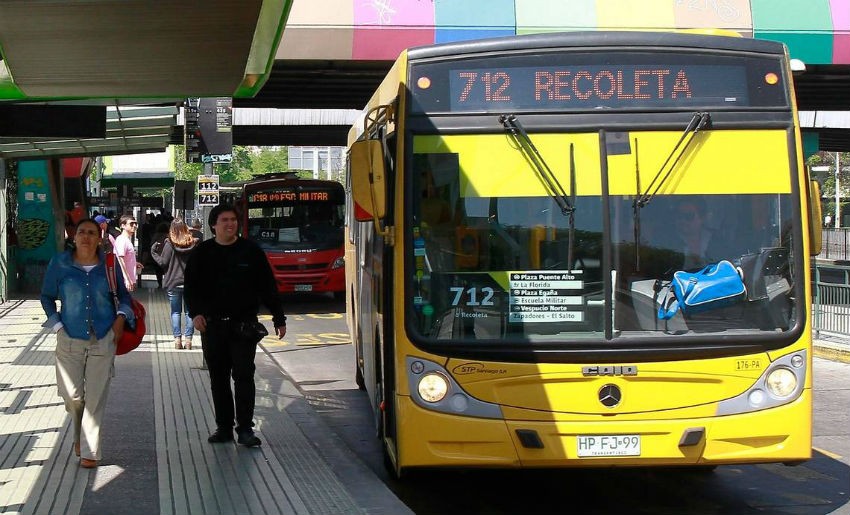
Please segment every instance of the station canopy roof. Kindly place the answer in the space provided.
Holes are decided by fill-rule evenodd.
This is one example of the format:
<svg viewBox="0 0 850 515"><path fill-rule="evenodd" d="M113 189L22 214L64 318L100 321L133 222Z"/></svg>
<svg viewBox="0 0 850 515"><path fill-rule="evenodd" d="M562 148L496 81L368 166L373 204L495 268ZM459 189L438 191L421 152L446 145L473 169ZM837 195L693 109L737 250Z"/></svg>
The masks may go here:
<svg viewBox="0 0 850 515"><path fill-rule="evenodd" d="M162 106L115 105L105 107L106 125L105 138L0 138L0 158L9 159L44 159L77 156L92 156L116 154L132 154L162 151L171 143L179 109L176 105Z"/></svg>
<svg viewBox="0 0 850 515"><path fill-rule="evenodd" d="M100 180L100 184L102 188L114 188L123 185L129 185L135 188L169 188L174 186L174 172L160 172L136 171L134 172L117 172L110 175L104 175Z"/></svg>
<svg viewBox="0 0 850 515"><path fill-rule="evenodd" d="M160 0L156 2L141 0L100 0L92 2L33 1L0 3L0 100L25 100L102 99L109 104L114 99L181 99L187 97L251 97L260 89L270 72L292 0Z"/></svg>
<svg viewBox="0 0 850 515"><path fill-rule="evenodd" d="M154 3L142 0L101 0L90 2L60 2L48 0L20 2L0 2L0 111L0 118L16 117L26 119L31 107L41 108L43 128L74 125L62 114L50 115L52 106L107 106L105 131L100 123L100 134L47 134L42 137L16 131L0 122L0 159L27 159L153 152L160 152L175 139L177 109L186 97L223 97L244 98L254 96L268 79L292 0L162 0Z"/></svg>

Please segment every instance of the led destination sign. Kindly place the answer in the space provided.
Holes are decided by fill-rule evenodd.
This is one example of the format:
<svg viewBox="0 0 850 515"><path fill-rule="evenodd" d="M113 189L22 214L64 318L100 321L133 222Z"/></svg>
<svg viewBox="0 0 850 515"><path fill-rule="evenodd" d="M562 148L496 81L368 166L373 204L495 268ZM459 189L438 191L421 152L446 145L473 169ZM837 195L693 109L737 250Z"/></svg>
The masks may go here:
<svg viewBox="0 0 850 515"><path fill-rule="evenodd" d="M412 71L413 112L497 112L617 109L709 108L762 106L785 107L789 104L782 85L783 78L779 61L772 59L720 56L664 54L580 54L558 53L550 55L519 55L476 58L415 64Z"/></svg>
<svg viewBox="0 0 850 515"><path fill-rule="evenodd" d="M748 101L746 74L742 66L709 66L651 67L630 65L626 66L599 66L492 69L452 70L450 77L451 107L453 111L488 110L494 106L530 108L618 107L668 105L672 106L691 105L746 105Z"/></svg>
<svg viewBox="0 0 850 515"><path fill-rule="evenodd" d="M288 203L295 202L326 202L331 200L331 192L324 190L310 190L285 188L253 192L248 194L248 203L252 205Z"/></svg>

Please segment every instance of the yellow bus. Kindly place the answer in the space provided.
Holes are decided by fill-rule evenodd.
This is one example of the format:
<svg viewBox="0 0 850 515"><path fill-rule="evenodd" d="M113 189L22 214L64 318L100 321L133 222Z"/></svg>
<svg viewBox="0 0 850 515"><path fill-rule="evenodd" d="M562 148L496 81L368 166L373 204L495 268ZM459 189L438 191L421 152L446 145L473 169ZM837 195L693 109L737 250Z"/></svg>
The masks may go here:
<svg viewBox="0 0 850 515"><path fill-rule="evenodd" d="M520 36L409 49L401 54L349 134L347 265L347 317L356 352L356 382L368 392L388 467L396 476L413 467L504 467L713 466L757 462L798 463L811 457L812 365L809 256L820 251L820 191L804 169L789 56L782 44L714 34L625 32L587 32Z"/></svg>

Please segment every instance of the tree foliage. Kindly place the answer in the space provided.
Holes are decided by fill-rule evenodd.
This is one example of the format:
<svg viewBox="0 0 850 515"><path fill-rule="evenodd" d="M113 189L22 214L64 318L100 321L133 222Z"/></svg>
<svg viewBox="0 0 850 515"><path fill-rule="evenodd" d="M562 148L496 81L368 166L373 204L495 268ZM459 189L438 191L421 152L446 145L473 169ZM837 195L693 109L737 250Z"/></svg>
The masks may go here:
<svg viewBox="0 0 850 515"><path fill-rule="evenodd" d="M812 170L812 178L821 183L823 201L823 214L833 216L835 208L836 184L836 153L821 151L809 157L806 164L812 168L825 166L828 170ZM845 212L846 206L850 198L850 152L844 152L837 155L840 168L838 176L841 211Z"/></svg>
<svg viewBox="0 0 850 515"><path fill-rule="evenodd" d="M255 147L233 146L233 159L231 163L214 165L213 173L220 176L220 182L224 184L249 180L258 175L269 173L286 171L288 167L288 155L285 147ZM173 145L175 168L175 176L176 180L196 181L198 175L204 174L204 165L199 163L185 163L185 147L181 145Z"/></svg>

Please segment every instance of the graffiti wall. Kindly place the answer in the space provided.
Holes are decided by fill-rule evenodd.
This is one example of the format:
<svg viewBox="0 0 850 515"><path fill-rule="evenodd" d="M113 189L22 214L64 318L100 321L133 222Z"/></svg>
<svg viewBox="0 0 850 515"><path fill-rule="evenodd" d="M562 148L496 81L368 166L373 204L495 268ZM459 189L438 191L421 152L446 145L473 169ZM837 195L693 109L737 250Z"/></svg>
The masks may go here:
<svg viewBox="0 0 850 515"><path fill-rule="evenodd" d="M8 298L10 283L9 285L8 246L8 233L10 225L9 220L10 215L7 210L7 197L8 193L7 182L7 173L6 164L4 159L0 159L0 303L5 302Z"/></svg>
<svg viewBox="0 0 850 515"><path fill-rule="evenodd" d="M18 217L16 230L17 238L17 287L23 293L39 293L47 263L58 250L54 206L56 195L50 179L50 163L46 161L20 161L18 165Z"/></svg>

